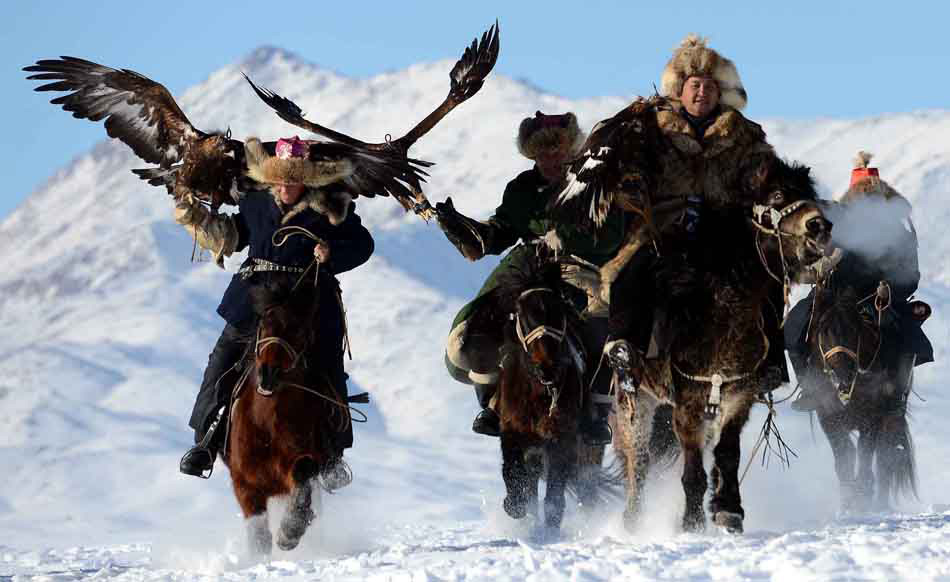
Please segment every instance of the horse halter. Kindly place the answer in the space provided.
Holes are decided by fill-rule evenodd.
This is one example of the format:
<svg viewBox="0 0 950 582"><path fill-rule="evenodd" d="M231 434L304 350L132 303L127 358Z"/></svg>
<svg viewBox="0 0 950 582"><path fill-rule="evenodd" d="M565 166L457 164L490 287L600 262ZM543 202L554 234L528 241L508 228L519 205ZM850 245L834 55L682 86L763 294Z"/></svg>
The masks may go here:
<svg viewBox="0 0 950 582"><path fill-rule="evenodd" d="M543 324L536 327L526 334L523 330L520 314L516 307L516 311L511 315L515 322L515 328L517 336L526 352L529 350L528 346L533 342L545 336L549 336L553 338L560 344L566 335L567 327L567 319L566 315L562 317L562 324L561 329L554 328ZM529 294L536 292L554 292L551 288L539 287L526 290L519 295L518 300L519 301Z"/></svg>
<svg viewBox="0 0 950 582"><path fill-rule="evenodd" d="M291 364L288 370L295 369L302 358L302 353L297 351L291 344L282 338L277 336L273 336L261 337L261 329L258 327L255 349L255 356L260 357L263 351L271 345L275 345L283 349L291 359ZM273 390L267 390L258 385L257 392L264 396L269 396L273 394Z"/></svg>
<svg viewBox="0 0 950 582"><path fill-rule="evenodd" d="M782 230L782 222L800 209L807 206L818 208L816 201L805 199L790 202L779 210L767 204L754 204L752 210L753 216L751 223L758 230L756 234L755 245L761 264L772 278L783 286L784 305L787 312L790 305L789 300L791 281L783 247L783 238L807 237L790 232ZM762 233L776 237L778 244L782 270L782 278L778 277L770 268L759 238ZM764 223L767 216L769 224Z"/></svg>

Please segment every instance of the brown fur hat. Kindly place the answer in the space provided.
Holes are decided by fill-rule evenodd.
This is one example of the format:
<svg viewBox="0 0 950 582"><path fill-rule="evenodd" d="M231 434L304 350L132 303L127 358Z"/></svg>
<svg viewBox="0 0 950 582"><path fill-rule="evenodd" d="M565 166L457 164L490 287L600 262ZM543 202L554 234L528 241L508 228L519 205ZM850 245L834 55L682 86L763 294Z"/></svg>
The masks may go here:
<svg viewBox="0 0 950 582"><path fill-rule="evenodd" d="M518 151L528 159L535 160L542 151L553 149L567 149L571 157L578 153L586 140L586 135L580 130L575 114L569 112L559 115L546 115L538 110L534 117L527 117L520 124L517 139Z"/></svg>
<svg viewBox="0 0 950 582"><path fill-rule="evenodd" d="M850 188L840 197L839 202L847 204L863 198L879 198L889 201L902 201L910 212L910 203L905 198L886 182L880 179L878 169L868 166L874 154L864 151L859 151L854 160Z"/></svg>
<svg viewBox="0 0 950 582"><path fill-rule="evenodd" d="M353 170L352 164L348 159L312 161L306 157L299 157L282 159L268 153L259 139L255 137L249 137L245 143L245 154L248 176L259 183L270 184L303 184L310 187L320 187L340 180L351 174Z"/></svg>
<svg viewBox="0 0 950 582"><path fill-rule="evenodd" d="M747 95L734 63L706 45L706 39L690 33L674 51L662 74L660 92L663 96L676 99L680 97L685 81L692 76L710 77L718 83L721 103L741 111L747 105Z"/></svg>

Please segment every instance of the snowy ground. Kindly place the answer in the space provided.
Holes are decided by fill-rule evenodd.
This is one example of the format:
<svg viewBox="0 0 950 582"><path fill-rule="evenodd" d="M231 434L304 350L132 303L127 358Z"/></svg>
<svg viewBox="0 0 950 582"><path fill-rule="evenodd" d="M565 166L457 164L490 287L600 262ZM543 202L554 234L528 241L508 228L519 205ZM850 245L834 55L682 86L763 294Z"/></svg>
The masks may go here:
<svg viewBox="0 0 950 582"><path fill-rule="evenodd" d="M918 369L911 419L921 478L921 501L902 504L897 514L838 520L838 498L830 451L820 432L814 439L808 418L780 406L779 427L798 456L790 468L753 466L743 487L747 535L680 535L674 527L683 502L676 471L651 483L642 530L627 535L619 525L619 507L606 508L588 527L571 515L559 539L549 539L503 515L498 442L468 432L476 405L469 389L451 382L442 365L443 342L453 315L480 285L494 261L471 263L461 258L438 231L384 199L359 202L359 212L377 240L377 253L367 265L342 277L356 358L347 364L353 391L370 390L369 424L356 426L356 447L347 454L355 475L354 485L325 500L322 516L293 553L276 552L270 563L247 563L242 522L223 466L207 482L178 474L177 460L192 441L186 422L207 354L223 324L212 312L230 276L207 264L189 264L192 242L171 220L171 204L163 192L144 185L127 171L140 165L120 144L103 144L56 175L0 224L0 442L0 579L239 580L258 578L349 580L631 580L670 579L909 580L950 579L950 444L950 397L945 389L950 331L950 202L950 111L929 111L856 120L764 121L770 140L783 155L812 165L824 196L846 188L851 156L860 148L873 150L882 174L912 201L921 238L922 297L936 310L924 328L936 346L937 362ZM202 128L231 127L237 137L286 135L294 131L271 115L245 85L239 71L298 101L313 119L373 141L418 119L443 98L451 62L424 64L367 79L350 79L312 66L278 50L263 49L185 93L180 100L190 119ZM434 203L451 194L462 211L482 219L498 202L506 182L529 165L513 148L515 128L525 114L573 110L587 127L626 104L622 97L569 101L493 75L483 90L419 143L417 156L437 162L427 192ZM743 437L746 454L751 450L764 414L757 410Z"/></svg>
<svg viewBox="0 0 950 582"><path fill-rule="evenodd" d="M594 535L563 533L559 539L546 539L527 530L518 535L504 535L482 521L436 526L406 526L365 532L368 539L343 554L325 558L326 548L315 545L318 539L336 534L320 530L308 536L307 544L286 556L276 555L271 561L249 564L239 551L202 552L141 543L31 551L0 547L0 578L45 580L114 579L127 581L220 579L225 580L428 581L535 581L539 582L621 580L787 580L796 582L814 580L950 580L950 512L870 517L858 520L837 521L805 531L776 532L752 531L739 538L726 535L630 536L613 530Z"/></svg>

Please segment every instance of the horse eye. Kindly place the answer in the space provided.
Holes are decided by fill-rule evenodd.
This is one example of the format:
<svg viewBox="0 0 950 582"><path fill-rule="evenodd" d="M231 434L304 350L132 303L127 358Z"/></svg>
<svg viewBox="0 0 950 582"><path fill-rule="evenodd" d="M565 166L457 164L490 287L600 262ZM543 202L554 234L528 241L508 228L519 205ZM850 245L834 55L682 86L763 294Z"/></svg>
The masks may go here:
<svg viewBox="0 0 950 582"><path fill-rule="evenodd" d="M785 196L783 192L779 191L774 191L770 196L770 204L774 205L777 204L783 204L785 201Z"/></svg>

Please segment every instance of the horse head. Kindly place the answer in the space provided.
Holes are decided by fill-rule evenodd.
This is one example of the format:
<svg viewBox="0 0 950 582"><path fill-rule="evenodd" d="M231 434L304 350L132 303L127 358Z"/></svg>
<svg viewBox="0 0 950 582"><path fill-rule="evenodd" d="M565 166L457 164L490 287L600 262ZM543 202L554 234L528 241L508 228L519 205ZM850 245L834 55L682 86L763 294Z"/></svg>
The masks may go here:
<svg viewBox="0 0 950 582"><path fill-rule="evenodd" d="M287 373L302 369L305 365L305 354L314 342L314 324L318 305L317 294L313 287L305 284L297 285L297 276L284 273L269 273L264 281L254 285L251 290L252 301L258 318L258 325L255 350L258 390L265 395L272 394Z"/></svg>
<svg viewBox="0 0 950 582"><path fill-rule="evenodd" d="M509 309L507 332L507 342L523 353L528 368L535 381L548 390L553 390L562 383L566 372L574 363L567 336L569 321L574 315L572 304L562 295L561 269L559 264L543 255L534 257L525 262L524 270L515 273L501 283L505 297L501 303Z"/></svg>
<svg viewBox="0 0 950 582"><path fill-rule="evenodd" d="M808 166L790 164L776 158L763 163L748 186L753 196L752 223L757 230L756 246L765 268L785 284L792 282L806 282L810 272L825 256L830 247L832 223L825 217ZM774 272L781 268L781 278Z"/></svg>
<svg viewBox="0 0 950 582"><path fill-rule="evenodd" d="M810 332L812 348L818 365L842 397L849 397L859 375L866 374L880 368L881 331L874 321L873 310L875 296L863 299L858 297L856 291L850 286L838 287L821 285L816 291L813 320Z"/></svg>

